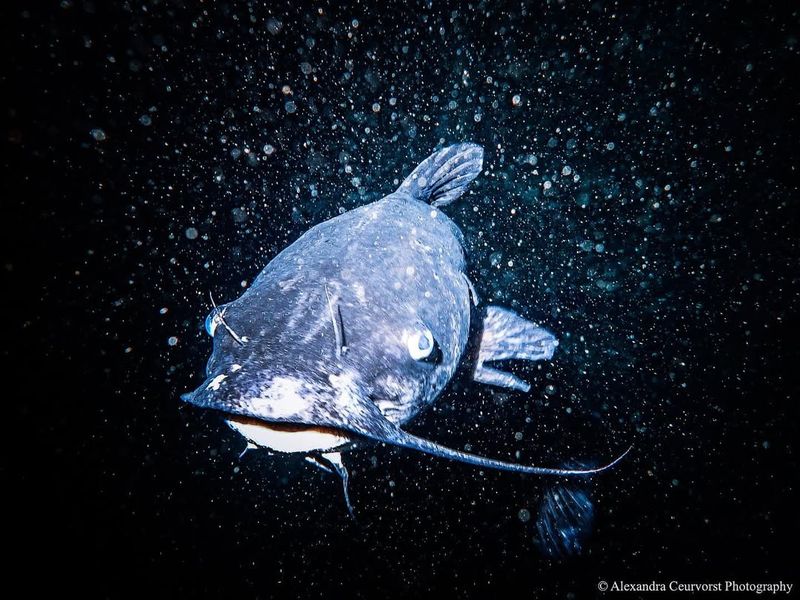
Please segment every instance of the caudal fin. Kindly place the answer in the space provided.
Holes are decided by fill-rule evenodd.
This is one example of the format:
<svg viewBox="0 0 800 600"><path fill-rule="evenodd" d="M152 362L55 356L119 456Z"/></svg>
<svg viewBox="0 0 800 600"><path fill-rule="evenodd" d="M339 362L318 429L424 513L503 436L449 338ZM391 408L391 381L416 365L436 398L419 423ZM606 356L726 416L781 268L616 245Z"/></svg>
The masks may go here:
<svg viewBox="0 0 800 600"><path fill-rule="evenodd" d="M474 143L463 143L449 146L431 155L421 163L416 168L401 184L396 192L407 194L419 201L428 202L434 206L443 206L451 203L463 194L470 182L478 176L481 171L483 163L483 149Z"/></svg>
<svg viewBox="0 0 800 600"><path fill-rule="evenodd" d="M538 546L545 555L554 558L564 558L581 554L585 543L592 531L594 516L594 506L587 489L582 489L573 481L569 483L559 483L548 487L544 494L539 507L539 514L536 524L538 535Z"/></svg>

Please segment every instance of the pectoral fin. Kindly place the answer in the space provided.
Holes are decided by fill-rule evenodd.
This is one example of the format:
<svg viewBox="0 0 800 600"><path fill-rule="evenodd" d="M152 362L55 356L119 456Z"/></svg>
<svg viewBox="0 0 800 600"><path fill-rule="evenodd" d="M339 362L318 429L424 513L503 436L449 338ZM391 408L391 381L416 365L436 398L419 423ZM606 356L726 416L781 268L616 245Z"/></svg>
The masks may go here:
<svg viewBox="0 0 800 600"><path fill-rule="evenodd" d="M488 306L485 314L478 356L473 376L474 380L482 383L521 390L527 392L530 388L528 383L509 373L484 365L488 362L507 360L550 360L559 342L552 333L521 317L511 310L495 306Z"/></svg>

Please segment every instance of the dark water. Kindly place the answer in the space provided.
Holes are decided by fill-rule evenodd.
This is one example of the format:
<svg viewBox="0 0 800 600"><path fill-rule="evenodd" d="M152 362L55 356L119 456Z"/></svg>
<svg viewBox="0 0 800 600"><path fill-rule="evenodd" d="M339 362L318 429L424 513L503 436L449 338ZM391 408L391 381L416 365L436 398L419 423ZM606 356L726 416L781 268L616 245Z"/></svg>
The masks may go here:
<svg viewBox="0 0 800 600"><path fill-rule="evenodd" d="M329 3L64 2L5 7L3 284L8 308L4 333L5 467L13 579L30 569L33 589L80 590L87 596L215 596L480 597L515 588L519 597L592 598L600 581L798 581L796 560L798 344L789 332L798 325L798 11L789 3L542 4L444 3L343 8ZM470 140L485 146L485 171L460 201L445 210L465 232L471 276L485 301L509 306L551 328L563 341L552 362L513 367L534 384L530 394L505 393L459 379L412 428L441 442L508 459L553 466L572 460L604 461L634 441L634 452L617 468L591 480L595 527L580 556L564 560L544 558L537 547L536 512L547 482L540 478L488 472L406 451L377 447L352 454L351 494L359 520L348 519L337 481L303 462L254 452L238 460L243 442L215 417L180 404L178 395L198 385L211 344L201 329L210 291L222 302L238 296L270 258L314 224L383 196L437 146Z"/></svg>

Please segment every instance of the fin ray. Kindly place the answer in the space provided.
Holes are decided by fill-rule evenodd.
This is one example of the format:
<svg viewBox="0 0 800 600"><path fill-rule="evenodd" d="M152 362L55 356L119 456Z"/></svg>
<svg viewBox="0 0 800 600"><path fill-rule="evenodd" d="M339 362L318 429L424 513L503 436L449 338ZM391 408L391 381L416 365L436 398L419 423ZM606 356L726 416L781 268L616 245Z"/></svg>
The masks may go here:
<svg viewBox="0 0 800 600"><path fill-rule="evenodd" d="M476 366L473 375L473 379L480 383L513 389L527 393L531 387L527 382L512 374L504 371L480 364Z"/></svg>
<svg viewBox="0 0 800 600"><path fill-rule="evenodd" d="M419 201L428 202L437 207L450 204L463 194L469 184L481 171L483 163L483 149L475 144L463 143L449 146L432 154L416 167L402 183L396 192L407 194Z"/></svg>
<svg viewBox="0 0 800 600"><path fill-rule="evenodd" d="M585 543L591 532L594 518L594 507L587 490L572 489L566 484L556 484L546 490L539 507L539 515L536 525L538 536L538 545L543 553L553 558L569 557L581 554Z"/></svg>
<svg viewBox="0 0 800 600"><path fill-rule="evenodd" d="M321 459L327 462L333 470L340 478L342 483L344 499L348 512L354 520L355 516L353 508L349 495L349 491L348 487L349 483L349 473L343 462L341 452L329 452L320 454Z"/></svg>
<svg viewBox="0 0 800 600"><path fill-rule="evenodd" d="M485 362L500 361L512 359L533 361L551 359L558 342L552 333L519 316L513 311L497 306L488 306L483 321L483 330L473 376L474 380L483 383L520 390L526 392L530 389L529 384L509 373L486 366Z"/></svg>

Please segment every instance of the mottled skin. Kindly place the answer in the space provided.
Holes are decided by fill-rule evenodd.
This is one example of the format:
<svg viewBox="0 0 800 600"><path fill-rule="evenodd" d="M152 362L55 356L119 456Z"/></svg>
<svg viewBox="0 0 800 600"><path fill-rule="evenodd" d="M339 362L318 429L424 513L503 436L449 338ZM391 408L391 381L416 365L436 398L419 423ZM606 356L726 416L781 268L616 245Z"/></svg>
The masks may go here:
<svg viewBox="0 0 800 600"><path fill-rule="evenodd" d="M224 307L227 325L249 340L242 346L220 328L214 336L214 349L205 373L211 381L220 374L229 374L216 392L215 406L228 412L270 420L312 424L347 425L329 413L341 403L370 401L393 423L404 424L435 399L455 372L467 342L470 319L470 289L464 276L465 260L458 227L439 209L417 201L401 191L313 227L271 261L242 296ZM253 399L268 395L272 382L285 378L299 380L319 401L288 406L286 397L262 404ZM425 328L431 330L439 351L429 360L412 360L407 349L407 336ZM326 286L339 311L347 350L339 355L325 291ZM358 391L357 398L337 399L337 393L344 386ZM335 409L340 418L350 415L349 410ZM231 364L242 365L236 373L230 373Z"/></svg>

